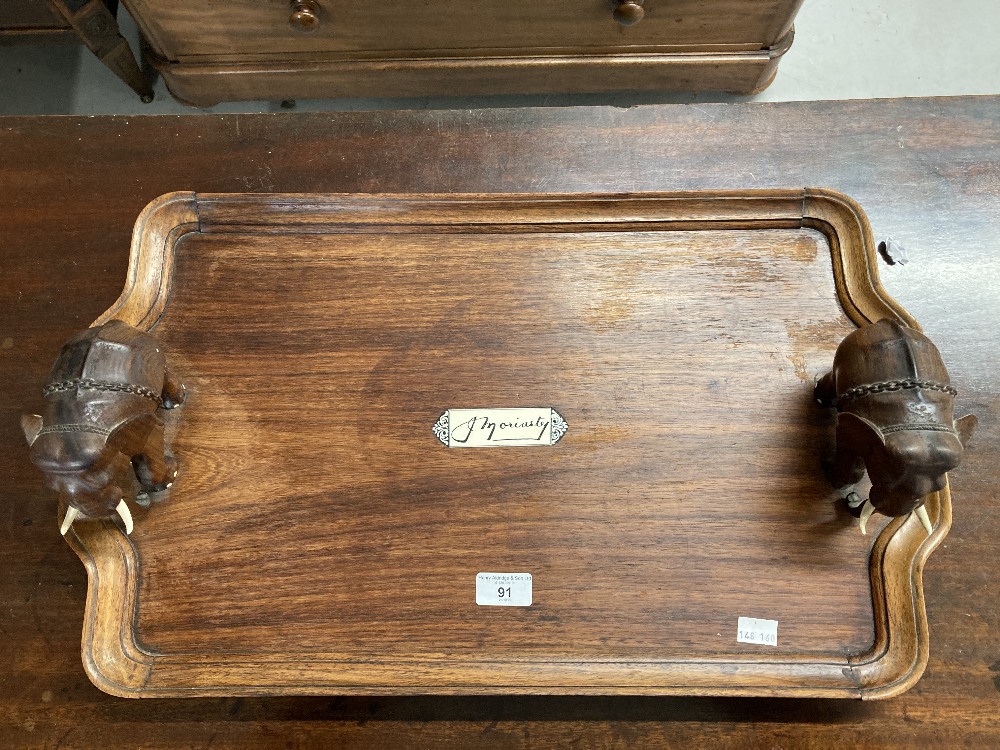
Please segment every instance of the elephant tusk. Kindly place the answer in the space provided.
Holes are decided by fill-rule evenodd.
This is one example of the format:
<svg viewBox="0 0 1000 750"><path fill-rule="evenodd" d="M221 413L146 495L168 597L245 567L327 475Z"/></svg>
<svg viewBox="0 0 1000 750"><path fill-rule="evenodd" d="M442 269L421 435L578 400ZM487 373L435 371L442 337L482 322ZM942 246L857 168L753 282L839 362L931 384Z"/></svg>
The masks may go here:
<svg viewBox="0 0 1000 750"><path fill-rule="evenodd" d="M866 535L866 526L869 519L876 509L868 499L864 503L860 516L860 528L862 535Z"/></svg>
<svg viewBox="0 0 1000 750"><path fill-rule="evenodd" d="M80 511L76 507L69 505L60 529L60 535L66 535L76 518L80 515Z"/></svg>
<svg viewBox="0 0 1000 750"><path fill-rule="evenodd" d="M116 510L125 525L126 535L130 534L133 530L133 519L124 499L122 499L117 506Z"/></svg>
<svg viewBox="0 0 1000 750"><path fill-rule="evenodd" d="M928 535L931 535L933 528L925 506L921 505L920 507L916 508L914 512L926 531Z"/></svg>

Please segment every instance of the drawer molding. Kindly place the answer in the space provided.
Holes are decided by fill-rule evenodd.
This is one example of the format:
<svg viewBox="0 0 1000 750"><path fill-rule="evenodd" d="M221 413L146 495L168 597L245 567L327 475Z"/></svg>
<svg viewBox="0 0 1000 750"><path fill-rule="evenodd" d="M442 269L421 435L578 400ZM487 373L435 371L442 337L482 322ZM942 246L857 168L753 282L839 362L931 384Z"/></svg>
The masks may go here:
<svg viewBox="0 0 1000 750"><path fill-rule="evenodd" d="M717 52L519 55L481 57L393 58L354 60L310 60L245 62L171 62L151 54L150 59L175 97L194 106L205 107L231 100L275 100L341 97L391 97L488 94L493 95L635 91L715 90L744 94L756 93L767 87L775 76L779 60L792 44L795 31L791 31L773 47L759 51Z"/></svg>

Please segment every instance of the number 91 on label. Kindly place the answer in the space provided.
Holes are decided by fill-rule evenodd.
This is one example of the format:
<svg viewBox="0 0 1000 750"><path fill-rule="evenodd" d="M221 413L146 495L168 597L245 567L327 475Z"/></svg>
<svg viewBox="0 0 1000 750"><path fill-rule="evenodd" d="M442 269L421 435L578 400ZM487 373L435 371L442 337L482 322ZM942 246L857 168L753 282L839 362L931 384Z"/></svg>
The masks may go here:
<svg viewBox="0 0 1000 750"><path fill-rule="evenodd" d="M532 602L532 576L528 573L501 573L481 572L476 575L476 604L483 606L530 606Z"/></svg>

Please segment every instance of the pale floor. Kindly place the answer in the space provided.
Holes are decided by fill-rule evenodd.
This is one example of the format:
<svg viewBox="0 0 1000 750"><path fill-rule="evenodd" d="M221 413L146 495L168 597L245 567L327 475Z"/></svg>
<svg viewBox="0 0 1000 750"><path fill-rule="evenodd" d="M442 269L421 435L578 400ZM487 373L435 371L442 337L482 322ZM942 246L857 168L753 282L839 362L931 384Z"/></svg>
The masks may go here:
<svg viewBox="0 0 1000 750"><path fill-rule="evenodd" d="M768 89L753 98L721 94L654 94L439 97L393 99L301 100L295 105L298 111L382 109L458 109L491 107L595 105L629 106L662 102L787 101L982 94L1000 94L1000 0L873 0L869 2L807 0L796 20L796 41L781 62L776 80ZM280 102L228 102L203 111L173 101L161 80L156 81L156 101L145 105L81 46L0 46L0 115L63 114L173 114L207 112L263 112L279 110ZM118 17L135 50L138 32L123 8Z"/></svg>

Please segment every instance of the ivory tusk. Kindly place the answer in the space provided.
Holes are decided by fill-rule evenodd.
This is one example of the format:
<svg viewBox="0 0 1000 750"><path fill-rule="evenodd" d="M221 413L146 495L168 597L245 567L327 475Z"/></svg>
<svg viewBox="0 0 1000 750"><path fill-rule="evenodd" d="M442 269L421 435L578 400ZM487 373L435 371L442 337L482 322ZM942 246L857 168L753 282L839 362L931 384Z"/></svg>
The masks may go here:
<svg viewBox="0 0 1000 750"><path fill-rule="evenodd" d="M80 511L76 507L69 505L60 529L61 535L65 535L71 527L75 519L80 515Z"/></svg>
<svg viewBox="0 0 1000 750"><path fill-rule="evenodd" d="M119 514L125 526L126 534L130 534L133 530L133 519L124 499L122 499L119 503L116 508L117 513Z"/></svg>
<svg viewBox="0 0 1000 750"><path fill-rule="evenodd" d="M921 505L920 507L916 508L914 512L926 531L928 535L931 535L933 528L925 506Z"/></svg>
<svg viewBox="0 0 1000 750"><path fill-rule="evenodd" d="M870 500L866 500L862 508L860 516L860 528L862 535L866 535L866 526L869 519L874 512L876 508L871 504Z"/></svg>

